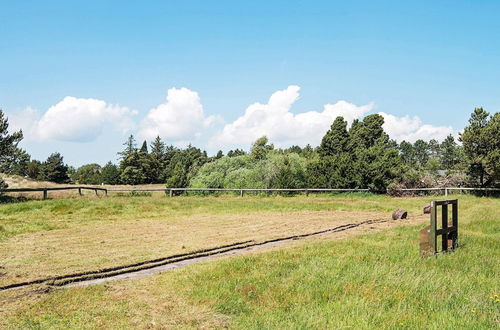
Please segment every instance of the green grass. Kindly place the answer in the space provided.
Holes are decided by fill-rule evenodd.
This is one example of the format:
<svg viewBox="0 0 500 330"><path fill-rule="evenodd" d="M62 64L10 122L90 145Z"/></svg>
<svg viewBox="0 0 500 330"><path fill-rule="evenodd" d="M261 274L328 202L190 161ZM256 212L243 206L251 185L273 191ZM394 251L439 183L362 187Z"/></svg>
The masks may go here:
<svg viewBox="0 0 500 330"><path fill-rule="evenodd" d="M421 212L421 205L417 206L408 199L392 199L383 195L359 194L317 195L288 197L274 196L256 196L248 195L242 198L231 195L226 195L218 197L210 196L179 196L172 198L166 197L161 193L153 196L135 196L134 198L119 196L104 198L79 198L40 200L32 200L24 202L7 204L0 204L0 225L4 228L0 232L0 243L10 237L26 233L32 233L44 230L59 229L84 225L89 222L100 221L114 221L143 218L152 219L182 217L199 214L239 214L272 211L284 212L308 210L312 211L329 210L361 210L384 211L389 212L398 207L404 207L415 212Z"/></svg>
<svg viewBox="0 0 500 330"><path fill-rule="evenodd" d="M87 288L67 289L18 300L17 307L10 307L3 327L46 328L193 327L225 327L246 329L325 328L464 329L500 329L500 199L460 196L460 247L456 252L423 259L418 254L418 227L400 227L375 234L351 237L345 240L321 242L305 239L299 246L194 265L175 271L137 280L116 282ZM429 198L395 199L384 196L367 196L343 195L333 199L324 197L263 198L201 198L195 197L168 199L165 205L178 214L194 212L235 213L253 210L349 209L392 210L399 207L417 211ZM39 208L23 212L59 212L65 218L91 211L85 206L73 212L59 205L78 205L78 200L63 201L50 201ZM154 207L162 206L154 199L131 198L121 207L111 207L120 217L138 205L135 201L149 202ZM121 198L109 200L112 205L123 203ZM96 201L92 208L99 208L101 201Z"/></svg>

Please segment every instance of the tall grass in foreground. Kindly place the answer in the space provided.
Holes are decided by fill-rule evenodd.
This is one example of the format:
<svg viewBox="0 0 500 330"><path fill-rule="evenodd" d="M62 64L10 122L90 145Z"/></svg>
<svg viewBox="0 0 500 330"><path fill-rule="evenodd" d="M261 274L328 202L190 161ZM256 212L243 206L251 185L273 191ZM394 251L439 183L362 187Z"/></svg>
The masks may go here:
<svg viewBox="0 0 500 330"><path fill-rule="evenodd" d="M39 328L152 327L184 327L277 328L329 328L472 329L489 329L500 328L500 223L498 217L500 200L468 197L461 199L460 218L460 247L456 252L423 259L418 254L418 227L401 227L375 234L353 237L340 241L322 242L304 241L302 246L195 265L176 271L138 280L111 283L94 287L64 290L51 293L28 305L21 307L8 318L8 326ZM397 205L412 209L420 209L423 199L390 199L378 196L367 196L362 198L366 207L392 208ZM277 207L281 201L268 200Z"/></svg>

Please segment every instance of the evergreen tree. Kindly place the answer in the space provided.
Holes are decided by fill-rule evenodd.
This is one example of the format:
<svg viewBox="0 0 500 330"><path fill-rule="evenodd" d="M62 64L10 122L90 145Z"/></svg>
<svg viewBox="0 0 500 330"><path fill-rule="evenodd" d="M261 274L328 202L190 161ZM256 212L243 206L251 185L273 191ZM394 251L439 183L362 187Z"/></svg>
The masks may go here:
<svg viewBox="0 0 500 330"><path fill-rule="evenodd" d="M137 151L136 144L136 142L134 136L131 134L123 145L125 146L125 149L121 152L117 153L119 154L121 159L126 159L128 156Z"/></svg>
<svg viewBox="0 0 500 330"><path fill-rule="evenodd" d="M424 167L426 166L429 159L429 151L428 143L420 139L414 143L413 148L416 162L419 166Z"/></svg>
<svg viewBox="0 0 500 330"><path fill-rule="evenodd" d="M41 179L40 174L40 170L42 166L41 162L37 160L33 160L27 164L26 175L31 179Z"/></svg>
<svg viewBox="0 0 500 330"><path fill-rule="evenodd" d="M318 152L322 157L339 155L344 152L347 152L347 146L349 138L347 127L347 122L340 116L335 119L330 128L322 139Z"/></svg>
<svg viewBox="0 0 500 330"><path fill-rule="evenodd" d="M1 157L0 166L0 172L17 175L23 176L27 176L27 168L30 161L31 156L24 150L15 146L11 151L11 152Z"/></svg>
<svg viewBox="0 0 500 330"><path fill-rule="evenodd" d="M166 183L168 187L174 187L178 188L187 187L191 179L196 175L198 171L208 160L206 152L203 152L199 149L189 145L185 150L174 150L165 170Z"/></svg>
<svg viewBox="0 0 500 330"><path fill-rule="evenodd" d="M110 185L115 185L119 183L120 181L120 173L117 166L109 162L102 168L101 173L101 183L107 184Z"/></svg>
<svg viewBox="0 0 500 330"><path fill-rule="evenodd" d="M124 159L120 163L120 181L125 184L136 185L143 184L147 182L147 178L145 174L144 167L144 158L142 153L135 151L130 154Z"/></svg>
<svg viewBox="0 0 500 330"><path fill-rule="evenodd" d="M349 150L364 148L368 148L374 146L378 142L385 144L389 143L389 136L384 132L383 127L384 119L380 114L376 114L366 116L362 121L355 120L353 123L349 132L350 146Z"/></svg>
<svg viewBox="0 0 500 330"><path fill-rule="evenodd" d="M406 141L402 141L399 145L399 149L401 160L406 164L411 166L416 167L416 161L415 152L414 148L412 144Z"/></svg>
<svg viewBox="0 0 500 330"><path fill-rule="evenodd" d="M68 168L64 163L63 158L58 152L52 154L48 157L46 161L41 164L40 173L40 177L42 180L54 182L59 183L69 183Z"/></svg>
<svg viewBox="0 0 500 330"><path fill-rule="evenodd" d="M158 135L155 140L151 144L151 152L149 155L149 166L150 172L148 175L150 178L152 183L164 183L164 172L167 162L167 151L165 145Z"/></svg>
<svg viewBox="0 0 500 330"><path fill-rule="evenodd" d="M451 134L450 133L440 145L440 157L441 163L444 169L449 170L455 168L455 166L461 162L460 156L461 152L460 148Z"/></svg>
<svg viewBox="0 0 500 330"><path fill-rule="evenodd" d="M101 172L102 170L100 165L94 163L90 164L83 165L77 169L71 177L73 182L80 184L90 184L94 185L102 183L101 178Z"/></svg>
<svg viewBox="0 0 500 330"><path fill-rule="evenodd" d="M441 153L440 149L440 145L438 141L435 139L431 139L428 143L428 147L429 157L432 158L438 159Z"/></svg>
<svg viewBox="0 0 500 330"><path fill-rule="evenodd" d="M0 172L2 172L23 175L24 167L29 160L29 156L22 150L17 147L19 142L22 140L23 136L22 131L18 131L11 134L8 131L9 124L8 119L4 116L4 112L0 108ZM0 186L5 189L8 185L0 177Z"/></svg>
<svg viewBox="0 0 500 330"><path fill-rule="evenodd" d="M144 140L142 145L139 151L142 153L148 154L148 149L147 142L148 141Z"/></svg>
<svg viewBox="0 0 500 330"><path fill-rule="evenodd" d="M319 158L312 161L308 167L309 184L314 187L323 188L369 188L375 191L384 191L389 184L398 174L402 165L395 142L390 140L388 135L383 130L383 117L379 115L366 116L363 121L355 120L348 133L343 118L337 118L332 126L325 136L319 149Z"/></svg>
<svg viewBox="0 0 500 330"><path fill-rule="evenodd" d="M487 186L491 184L495 184L499 179L500 173L500 113L496 113L492 116L482 108L475 108L469 120L470 125L466 127L460 137L460 139L463 144L464 151L469 163L469 173L472 178L478 181L481 186Z"/></svg>

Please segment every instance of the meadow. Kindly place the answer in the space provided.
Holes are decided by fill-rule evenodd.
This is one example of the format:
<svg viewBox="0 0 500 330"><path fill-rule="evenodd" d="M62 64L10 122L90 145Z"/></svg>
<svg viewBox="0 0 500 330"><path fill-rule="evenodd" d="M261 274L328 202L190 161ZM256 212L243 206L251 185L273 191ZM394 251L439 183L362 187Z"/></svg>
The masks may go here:
<svg viewBox="0 0 500 330"><path fill-rule="evenodd" d="M118 327L249 328L500 328L500 224L499 220L500 200L463 195L448 197L459 199L460 247L456 252L423 259L418 252L418 230L428 223L428 216L422 216L422 206L434 197L392 198L383 195L353 194L284 197L278 196L181 196L170 198L155 193L151 196L111 196L107 198L92 197L38 200L0 205L0 285L46 276L133 262L247 239L260 240L313 231L370 219L389 219L392 211L399 207L409 210L410 220L389 222L387 226L371 226L350 234L332 234L297 241L270 249L205 262L139 279L111 282L90 287L57 289L41 286L0 292L0 328L114 328Z"/></svg>

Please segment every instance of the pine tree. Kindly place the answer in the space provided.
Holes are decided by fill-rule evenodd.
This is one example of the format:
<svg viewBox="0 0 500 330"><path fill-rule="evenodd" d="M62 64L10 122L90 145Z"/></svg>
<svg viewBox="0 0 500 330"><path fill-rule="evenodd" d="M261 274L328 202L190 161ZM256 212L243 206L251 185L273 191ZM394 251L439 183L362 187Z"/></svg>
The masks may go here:
<svg viewBox="0 0 500 330"><path fill-rule="evenodd" d="M440 161L444 169L449 170L454 168L460 161L460 148L453 137L450 133L440 145Z"/></svg>
<svg viewBox="0 0 500 330"><path fill-rule="evenodd" d="M148 176L152 183L164 183L164 171L167 163L167 159L166 154L167 153L165 145L158 135L151 144L151 152L148 159L149 165L148 164L149 171Z"/></svg>
<svg viewBox="0 0 500 330"><path fill-rule="evenodd" d="M23 136L22 131L18 131L11 134L8 131L9 124L7 117L4 116L4 112L0 109L0 172L23 175L25 168L30 157L24 150L18 148L18 143L22 140ZM5 188L7 185L0 177L0 185Z"/></svg>
<svg viewBox="0 0 500 330"><path fill-rule="evenodd" d="M347 122L340 116L335 119L330 128L325 135L322 140L318 151L320 155L324 157L329 156L335 156L347 151L347 145L349 137L347 129Z"/></svg>
<svg viewBox="0 0 500 330"><path fill-rule="evenodd" d="M416 161L419 166L424 167L426 166L429 159L429 150L428 143L420 139L415 142L413 146L415 158Z"/></svg>
<svg viewBox="0 0 500 330"><path fill-rule="evenodd" d="M43 180L59 183L69 183L68 168L63 161L63 157L57 152L50 155L45 162L43 162L41 166L40 175Z"/></svg>
<svg viewBox="0 0 500 330"><path fill-rule="evenodd" d="M500 113L496 113L492 116L482 108L475 108L469 120L470 125L466 127L460 136L460 140L463 144L464 151L469 163L469 173L472 178L479 181L480 186L487 186L500 180L500 136L498 132L500 131Z"/></svg>
<svg viewBox="0 0 500 330"><path fill-rule="evenodd" d="M101 183L112 185L115 185L119 183L120 177L120 173L117 166L110 162L109 162L102 168L101 173Z"/></svg>
<svg viewBox="0 0 500 330"><path fill-rule="evenodd" d="M142 145L140 149L140 152L146 154L148 154L148 149L147 142L148 141L144 140Z"/></svg>
<svg viewBox="0 0 500 330"><path fill-rule="evenodd" d="M122 159L126 159L128 156L137 151L136 145L136 141L133 135L131 134L123 145L125 146L125 149L121 152L118 153Z"/></svg>

